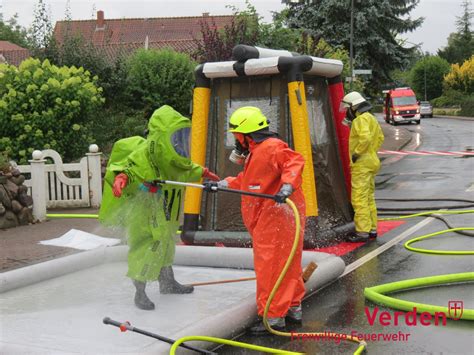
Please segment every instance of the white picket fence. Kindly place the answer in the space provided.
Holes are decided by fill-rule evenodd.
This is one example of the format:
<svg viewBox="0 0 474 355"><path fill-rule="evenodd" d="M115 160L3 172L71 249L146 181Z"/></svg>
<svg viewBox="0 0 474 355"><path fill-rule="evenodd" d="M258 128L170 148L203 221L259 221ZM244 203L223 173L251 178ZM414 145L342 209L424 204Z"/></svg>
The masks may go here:
<svg viewBox="0 0 474 355"><path fill-rule="evenodd" d="M32 160L29 160L30 165L17 166L21 173L31 177L24 182L33 198L33 214L36 219L43 220L46 218L46 211L50 208L98 207L100 206L102 195L101 160L101 154L97 145L93 144L89 146L89 152L77 163L64 164L61 157L58 152L48 149L41 151L37 150L32 153ZM48 163L47 157L52 159L52 164ZM66 175L72 175L76 177L69 177Z"/></svg>

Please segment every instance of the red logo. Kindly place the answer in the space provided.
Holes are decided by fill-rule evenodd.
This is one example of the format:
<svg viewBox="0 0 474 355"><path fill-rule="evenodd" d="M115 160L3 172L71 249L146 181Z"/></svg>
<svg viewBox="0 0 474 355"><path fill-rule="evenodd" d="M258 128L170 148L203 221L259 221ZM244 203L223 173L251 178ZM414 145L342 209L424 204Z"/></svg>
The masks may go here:
<svg viewBox="0 0 474 355"><path fill-rule="evenodd" d="M450 318L454 320L459 320L461 317L463 313L463 301L449 301L448 304L448 313Z"/></svg>

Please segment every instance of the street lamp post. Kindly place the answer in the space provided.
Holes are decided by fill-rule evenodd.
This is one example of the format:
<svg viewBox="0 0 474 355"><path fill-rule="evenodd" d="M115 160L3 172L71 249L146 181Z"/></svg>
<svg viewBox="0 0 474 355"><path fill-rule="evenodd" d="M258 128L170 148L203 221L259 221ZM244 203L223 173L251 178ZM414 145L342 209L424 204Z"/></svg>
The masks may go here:
<svg viewBox="0 0 474 355"><path fill-rule="evenodd" d="M427 101L427 91L426 74L426 56L424 52L423 53L423 59L424 79L424 101Z"/></svg>
<svg viewBox="0 0 474 355"><path fill-rule="evenodd" d="M350 24L350 56L349 60L350 72L350 90L352 91L354 75L353 74L353 37L354 17L354 0L351 0Z"/></svg>
<svg viewBox="0 0 474 355"><path fill-rule="evenodd" d="M404 42L415 46L418 50L422 56L423 61L424 81L424 101L427 101L427 82L426 63L426 54L421 48L421 47L423 44L423 42L418 44L412 42L406 41Z"/></svg>

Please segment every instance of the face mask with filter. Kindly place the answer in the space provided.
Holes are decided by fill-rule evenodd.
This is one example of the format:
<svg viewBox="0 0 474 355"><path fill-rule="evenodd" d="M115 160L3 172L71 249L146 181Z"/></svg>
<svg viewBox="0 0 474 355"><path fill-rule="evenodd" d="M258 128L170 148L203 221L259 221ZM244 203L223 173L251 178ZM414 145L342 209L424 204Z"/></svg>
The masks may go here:
<svg viewBox="0 0 474 355"><path fill-rule="evenodd" d="M235 144L235 146L231 153L229 157L229 160L233 163L239 165L243 165L248 154L248 150L243 147L240 142L236 139Z"/></svg>

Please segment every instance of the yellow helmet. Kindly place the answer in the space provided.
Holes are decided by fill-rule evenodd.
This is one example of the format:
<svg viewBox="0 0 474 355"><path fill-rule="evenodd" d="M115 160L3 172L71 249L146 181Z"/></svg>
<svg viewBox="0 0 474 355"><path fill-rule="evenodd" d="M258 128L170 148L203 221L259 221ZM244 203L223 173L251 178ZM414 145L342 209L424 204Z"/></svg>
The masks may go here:
<svg viewBox="0 0 474 355"><path fill-rule="evenodd" d="M241 133L246 134L258 131L269 126L269 121L263 114L259 108L251 106L246 106L238 109L234 112L230 118L229 127L229 131L233 133Z"/></svg>

